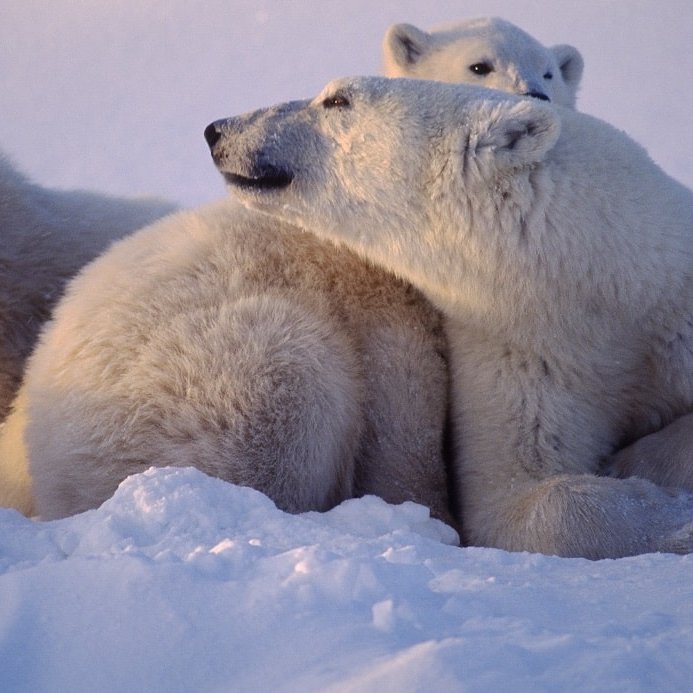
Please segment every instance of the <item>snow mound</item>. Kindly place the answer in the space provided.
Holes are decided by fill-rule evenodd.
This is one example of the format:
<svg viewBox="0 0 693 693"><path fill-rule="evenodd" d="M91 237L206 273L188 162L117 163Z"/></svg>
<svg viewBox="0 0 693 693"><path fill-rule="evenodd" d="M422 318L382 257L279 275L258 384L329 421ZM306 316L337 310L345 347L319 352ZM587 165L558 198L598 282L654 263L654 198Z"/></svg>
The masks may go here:
<svg viewBox="0 0 693 693"><path fill-rule="evenodd" d="M415 503L392 506L373 496L349 501L325 514L285 515L263 494L204 476L194 469L153 469L125 480L113 498L98 509L56 522L32 522L9 510L0 510L0 684L3 691L340 691L495 690L512 686L513 690L683 690L690 683L693 642L693 591L690 578L693 563L688 556L652 555L598 562L454 546L456 534Z"/></svg>

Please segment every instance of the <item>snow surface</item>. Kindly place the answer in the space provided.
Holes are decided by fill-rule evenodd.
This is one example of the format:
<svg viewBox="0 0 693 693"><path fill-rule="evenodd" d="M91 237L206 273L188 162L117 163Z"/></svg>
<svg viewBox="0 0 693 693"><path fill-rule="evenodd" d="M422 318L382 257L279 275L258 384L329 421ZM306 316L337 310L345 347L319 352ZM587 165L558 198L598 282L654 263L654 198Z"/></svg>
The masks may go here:
<svg viewBox="0 0 693 693"><path fill-rule="evenodd" d="M373 497L350 501L326 514L285 515L261 494L205 477L195 470L161 469L128 479L113 498L97 510L51 523L30 521L9 510L0 510L0 692L274 691L689 691L693 685L693 557L655 555L596 562L452 546L453 535L418 505L390 506ZM158 194L192 206L224 194L201 134L210 120L283 100L315 94L331 77L380 71L380 39L389 24L403 20L425 27L468 16L504 16L548 44L571 43L581 50L587 63L578 108L614 123L634 136L670 174L693 187L693 139L690 134L693 15L691 0L607 2L600 0L383 0L233 0L120 0L116 4L91 0L3 0L0 17L0 143L30 175L45 185L91 188L118 194Z"/></svg>
<svg viewBox="0 0 693 693"><path fill-rule="evenodd" d="M415 503L393 507L374 497L348 501L326 514L286 515L256 490L235 487L191 469L154 469L125 481L114 497L97 510L57 522L32 522L9 510L0 513L0 651L3 691L170 691L570 691L686 691L693 680L692 557L657 555L601 562L451 546L456 534Z"/></svg>

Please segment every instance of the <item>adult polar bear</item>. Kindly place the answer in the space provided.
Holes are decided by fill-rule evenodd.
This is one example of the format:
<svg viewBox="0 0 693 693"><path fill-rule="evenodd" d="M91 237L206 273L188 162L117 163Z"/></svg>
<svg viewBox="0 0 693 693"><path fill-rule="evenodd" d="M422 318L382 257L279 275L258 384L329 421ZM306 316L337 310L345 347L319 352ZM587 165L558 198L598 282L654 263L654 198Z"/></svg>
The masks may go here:
<svg viewBox="0 0 693 693"><path fill-rule="evenodd" d="M157 199L125 199L81 191L62 191L48 189L31 182L14 167L0 151L0 425L5 417L21 380L26 360L38 337L39 330L62 293L67 282L82 266L102 252L110 243L174 210L174 205Z"/></svg>
<svg viewBox="0 0 693 693"><path fill-rule="evenodd" d="M693 494L666 490L643 478L617 479L596 476L602 457L688 415L687 464L693 454L693 257L693 194L665 175L633 141L601 121L567 110L478 88L404 79L354 78L332 82L315 100L290 103L212 124L206 133L219 169L247 205L348 245L420 286L446 314L453 379L457 479L465 538L473 544L591 558L616 557L652 551L690 552L693 548Z"/></svg>
<svg viewBox="0 0 693 693"><path fill-rule="evenodd" d="M430 32L425 32L410 24L395 24L388 29L383 40L384 73L390 77L410 77L456 83L468 83L526 96L530 96L573 108L583 69L583 60L578 50L568 44L546 47L521 29L507 21L497 18L474 18L455 23Z"/></svg>
<svg viewBox="0 0 693 693"><path fill-rule="evenodd" d="M283 507L302 509L317 507L300 494L308 492L308 485L292 491L286 476L276 488L266 480L268 476L283 477L263 470L260 448L267 453L266 465L269 469L281 455L285 456L287 470L309 469L311 463L320 466L315 445L322 445L322 457L341 438L339 458L356 455L358 470L353 484L336 480L333 489L318 502L318 507L324 507L327 498L337 498L350 493L374 492L391 501L411 499L430 505L436 515L447 518L441 454L444 412L447 399L446 378L440 355L443 348L438 316L398 282L366 267L352 256L316 242L298 241L297 230L275 223L276 248L265 250L272 227L265 219L252 220L246 212L216 210L167 221L161 234L183 238L197 227L208 229L201 237L217 234L223 235L219 253L230 252L236 242L236 256L246 268L246 291L281 293L282 287L287 291L286 301L296 305L281 310L307 311L306 300L297 301L297 294L307 293L309 302L326 303L330 309L314 308L317 334L324 334L326 324L332 324L334 341L344 332L344 320L336 320L338 312L347 317L346 345L333 356L323 353L324 364L314 374L321 373L325 381L343 382L344 396L355 412L363 404L367 412L353 415L361 423L344 424L337 412L332 421L327 411L315 419L322 422L321 429L333 433L320 443L322 431L311 436L299 427L267 430L261 446L251 453L250 446L235 452L236 462L225 466L222 460L229 457L229 450L208 443L207 458L211 460L213 448L220 457L213 463L202 462L199 466L230 480L253 485L266 491ZM17 401L15 414L8 419L0 440L0 503L11 504L27 512L31 511L23 438L26 412L30 410L37 423L28 429L32 466L39 470L37 512L46 517L69 513L99 504L124 476L148 463L166 438L166 426L159 427L148 451L144 442L114 451L103 440L97 444L98 435L90 435L88 422L102 431L105 440L113 440L112 421L117 419L118 404L112 403L110 419L103 409L93 409L89 394L84 393L84 409L67 402L78 399L54 401L51 388L36 385L41 382L36 374L49 362L55 369L64 368L62 388L72 377L71 386L75 391L89 386L90 361L97 346L95 341L81 352L80 361L65 366L58 355L64 353L55 342L59 333L61 345L81 343L82 338L73 328L65 327L74 313L81 310L79 298L70 296L58 313L60 327L52 328L38 350L27 379L27 385ZM503 29L516 38L520 32L527 40L516 41L514 57L507 49L500 55L498 37L478 36L475 45L486 39L489 44L485 55L499 57L494 68L496 78L506 72L505 87L516 88L516 74L529 74L527 64L544 71L551 55L537 62L542 47L514 26L505 24ZM127 286L112 301L121 311L128 300L132 302L134 315L141 304L148 304L147 295L158 296L157 289L135 276L139 271L114 252L104 266L101 262L75 285L95 296L108 293L98 275L111 262L122 262L121 272L126 284L138 287L143 294L135 297ZM64 430L72 417L81 421L80 425L73 429L70 443L82 452L78 461L62 436L48 453L36 443L33 431L42 426L45 431ZM365 299L357 311L348 288L350 282L363 284L350 291L356 296L365 287L377 287L381 302ZM120 437L128 431L136 438L142 432L132 421L154 429L153 419L141 415L130 420L130 428L121 426ZM300 281L292 268L303 263L313 268L312 274L320 276L307 282ZM190 266L182 259L162 255L160 261L178 269L185 278ZM221 285L233 284L239 292L243 273L229 268L228 277L220 277ZM222 378L206 374L218 384L224 382L231 392L236 367L232 364ZM195 463L190 454L179 451L160 462ZM121 386L127 381L128 368L115 356L110 373L120 364ZM85 304L89 310L112 311L107 300ZM234 301L220 289L218 297L210 299L210 306ZM50 245L50 257L46 257L45 246L39 245L38 250L44 249L42 265L51 269L54 250ZM210 265L218 255L201 243L196 257L207 252ZM255 392L249 385L245 395L249 400L262 398L259 384ZM73 252L74 270L89 257ZM108 336L99 330L104 342L114 338L118 323L114 322ZM459 74L459 80L478 80L478 76L469 71ZM176 355L171 357L171 383L176 381ZM274 263L266 262L266 252L273 258L279 253L286 259ZM106 377L99 388L102 393L115 384ZM94 469L80 461L88 455L90 449ZM80 224L79 215L73 209L68 216L74 223ZM187 354L187 368L192 370L196 356ZM199 287L198 302L206 300L205 287ZM215 360L208 354L198 354L201 363ZM295 332L286 327L285 338L298 339ZM256 243L238 237L241 232L254 236ZM448 52L451 61L454 52L466 50L461 44ZM227 426L232 431L236 425L228 413ZM257 479L253 477L250 459L255 459ZM349 379L344 370L358 371L359 375ZM91 328L85 316L81 328L88 332ZM111 461L98 468L99 456ZM52 477L48 470L59 455ZM221 231L222 221L229 227L225 236ZM98 484L90 483L91 474L100 479ZM288 405L279 396L276 407ZM210 441L209 434L201 434L200 441ZM162 371L158 386L165 390ZM335 371L330 375L328 365L332 360ZM304 453L306 458L300 466L297 458ZM154 400L157 387L152 387L150 399ZM157 281L164 281L160 273L153 273ZM358 366L346 368L345 359ZM133 412L136 408L134 397L129 404ZM533 61L528 61L525 54L532 51ZM308 385L302 394L306 396L312 391ZM200 371L196 376L201 383L204 375ZM104 417L100 420L94 411L101 411ZM337 462L336 467L341 469L346 463ZM387 340L381 335L392 330ZM239 395L235 401L238 406L243 398ZM225 402L227 413L233 406ZM58 490L51 485L60 481ZM28 392L37 392L32 400Z"/></svg>
<svg viewBox="0 0 693 693"><path fill-rule="evenodd" d="M526 96L530 96L568 107L574 108L584 66L582 56L576 48L565 44L546 47L520 28L503 19L489 17L468 19L427 32L409 24L395 24L388 29L383 40L384 73L390 77L407 77L455 83L467 83ZM652 434L616 453L604 463L603 469L616 476L641 476L663 485L681 485L693 491L693 465L689 461L688 438L691 434L688 422L684 420L666 428L661 434Z"/></svg>

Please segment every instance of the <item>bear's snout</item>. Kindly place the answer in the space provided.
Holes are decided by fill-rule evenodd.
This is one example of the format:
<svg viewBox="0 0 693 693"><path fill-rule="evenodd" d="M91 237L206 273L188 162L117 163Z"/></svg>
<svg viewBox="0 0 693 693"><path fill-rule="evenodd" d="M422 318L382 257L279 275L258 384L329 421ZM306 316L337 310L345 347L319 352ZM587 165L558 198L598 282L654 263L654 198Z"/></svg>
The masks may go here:
<svg viewBox="0 0 693 693"><path fill-rule="evenodd" d="M283 167L274 164L270 155L261 148L252 148L240 155L241 148L236 148L235 155L230 157L226 154L222 154L222 148L215 148L224 135L224 126L229 124L229 120L220 120L212 123L205 128L204 135L218 169L229 184L239 188L261 190L279 189L288 186L292 181L294 176L292 172Z"/></svg>

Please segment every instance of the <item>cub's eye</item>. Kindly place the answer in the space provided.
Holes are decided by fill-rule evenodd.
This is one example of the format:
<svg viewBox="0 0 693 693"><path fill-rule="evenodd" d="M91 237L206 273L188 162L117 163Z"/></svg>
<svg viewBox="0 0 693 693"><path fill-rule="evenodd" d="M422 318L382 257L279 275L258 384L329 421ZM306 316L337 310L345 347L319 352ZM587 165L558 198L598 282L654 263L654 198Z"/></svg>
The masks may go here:
<svg viewBox="0 0 693 693"><path fill-rule="evenodd" d="M473 73L479 76L484 76L494 71L493 67L490 63L486 62L479 62L481 63L476 63L469 66L469 70Z"/></svg>
<svg viewBox="0 0 693 693"><path fill-rule="evenodd" d="M550 80L554 77L553 76L552 72L549 71L544 74L543 77L546 80Z"/></svg>
<svg viewBox="0 0 693 693"><path fill-rule="evenodd" d="M322 105L325 108L347 108L351 105L349 100L344 94L340 93L335 94L327 97L323 100Z"/></svg>

